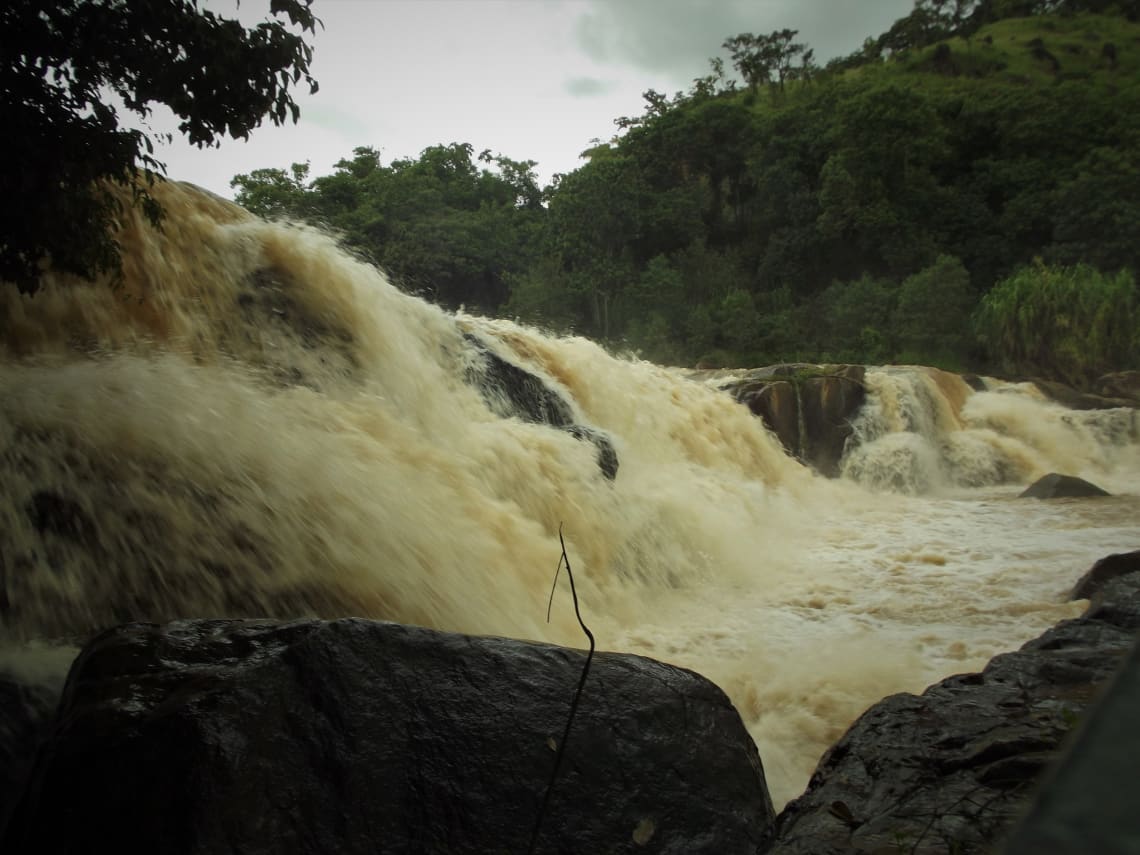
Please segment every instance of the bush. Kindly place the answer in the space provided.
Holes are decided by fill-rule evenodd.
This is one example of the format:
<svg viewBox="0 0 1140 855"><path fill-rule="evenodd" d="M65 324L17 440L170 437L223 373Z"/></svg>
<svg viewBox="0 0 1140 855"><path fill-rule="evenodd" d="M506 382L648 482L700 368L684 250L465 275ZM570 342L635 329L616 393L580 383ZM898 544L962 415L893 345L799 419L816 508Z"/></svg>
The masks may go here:
<svg viewBox="0 0 1140 855"><path fill-rule="evenodd" d="M1128 270L1108 275L1085 265L1069 267L1050 266L1038 261L999 282L981 302L974 322L981 342L994 362L1005 370L1059 380L1083 388L1102 373L1140 366L1140 295L1133 275Z"/></svg>
<svg viewBox="0 0 1140 855"><path fill-rule="evenodd" d="M942 255L929 267L905 279L900 288L892 324L905 360L924 364L961 365L969 345L970 314L976 300L967 270L955 256Z"/></svg>
<svg viewBox="0 0 1140 855"><path fill-rule="evenodd" d="M865 275L860 279L844 283L836 282L822 293L820 300L824 323L823 330L826 337L821 348L838 361L866 362L885 362L893 355L894 341L888 326L897 299L897 287L894 283Z"/></svg>

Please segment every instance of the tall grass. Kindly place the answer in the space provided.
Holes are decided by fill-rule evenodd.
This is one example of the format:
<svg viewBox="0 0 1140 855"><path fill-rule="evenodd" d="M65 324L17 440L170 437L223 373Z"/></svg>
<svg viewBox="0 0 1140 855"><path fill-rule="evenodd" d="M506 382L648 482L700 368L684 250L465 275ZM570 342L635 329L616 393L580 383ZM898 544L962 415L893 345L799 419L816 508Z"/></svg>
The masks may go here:
<svg viewBox="0 0 1140 855"><path fill-rule="evenodd" d="M983 299L975 316L975 328L992 361L1007 371L1061 380L1077 387L1087 387L1095 378L1110 371L1140 367L1140 294L1133 274L1127 270L1108 275L1086 265L1070 267L1051 266L1038 261L999 282Z"/></svg>

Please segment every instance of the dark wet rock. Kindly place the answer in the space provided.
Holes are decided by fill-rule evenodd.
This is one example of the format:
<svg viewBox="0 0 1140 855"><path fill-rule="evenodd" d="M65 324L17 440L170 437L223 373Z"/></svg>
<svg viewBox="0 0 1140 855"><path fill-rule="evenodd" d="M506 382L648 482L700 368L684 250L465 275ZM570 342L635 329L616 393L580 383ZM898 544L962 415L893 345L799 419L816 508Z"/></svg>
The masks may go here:
<svg viewBox="0 0 1140 855"><path fill-rule="evenodd" d="M1069 600L1093 598L1112 579L1140 571L1140 550L1130 552L1113 554L1099 560L1085 573L1073 588Z"/></svg>
<svg viewBox="0 0 1140 855"><path fill-rule="evenodd" d="M499 415L505 417L516 417L528 422L567 428L575 422L571 405L540 378L498 355L486 344L468 332L463 338L476 349L480 359L468 372L468 380L477 387L490 407Z"/></svg>
<svg viewBox="0 0 1140 855"><path fill-rule="evenodd" d="M989 853L1027 809L1038 782L1092 700L1098 696L1131 648L1140 622L1140 573L1111 580L1081 618L1062 622L1015 652L995 656L981 673L953 676L928 688L921 696L898 693L871 707L823 757L803 796L789 803L777 819L771 840L759 851L784 855L827 855L852 852Z"/></svg>
<svg viewBox="0 0 1140 855"><path fill-rule="evenodd" d="M37 765L35 779L0 849L7 853L88 852L95 840L101 850L119 853L444 853L526 852L586 654L582 651L497 638L472 637L394 624L347 619L288 623L213 621L129 625L106 633L84 648L65 689L57 732ZM594 658L539 839L538 852L753 853L773 817L759 756L738 714L721 690L697 674L643 658L606 652Z"/></svg>
<svg viewBox="0 0 1140 855"><path fill-rule="evenodd" d="M805 446L801 454L819 472L829 477L838 477L839 464L849 439L853 433L851 422L865 401L866 393L862 366L842 366L834 373L808 378L802 382L800 391L804 426Z"/></svg>
<svg viewBox="0 0 1140 855"><path fill-rule="evenodd" d="M796 387L792 382L785 380L775 380L761 385L754 391L747 394L740 399L749 407L753 414L761 417L769 429L773 431L785 449L794 454L801 448L799 401Z"/></svg>
<svg viewBox="0 0 1140 855"><path fill-rule="evenodd" d="M816 365L796 363L758 368L728 381L722 386L764 421L780 440L786 450L827 477L838 477L839 464L852 433L851 422L865 401L865 367L858 365Z"/></svg>
<svg viewBox="0 0 1140 855"><path fill-rule="evenodd" d="M984 378L979 375L971 373L964 373L958 376L975 392L985 392L988 388Z"/></svg>
<svg viewBox="0 0 1140 855"><path fill-rule="evenodd" d="M1035 378L1032 383L1048 398L1070 409L1077 410L1087 410L1110 409L1120 407L1137 406L1137 401L1130 398L1079 391L1063 383Z"/></svg>
<svg viewBox="0 0 1140 855"><path fill-rule="evenodd" d="M612 480L616 477L619 466L619 461L616 450L608 436L600 430L575 423L564 428L567 432L579 439L593 443L597 449L597 461L599 469L607 479Z"/></svg>
<svg viewBox="0 0 1140 855"><path fill-rule="evenodd" d="M565 430L577 438L593 443L598 450L597 457L599 468L605 477L611 480L615 479L619 466L617 452L608 436L601 430L576 423L572 407L560 394L534 374L500 356L489 346L471 333L464 333L464 339L475 348L478 359L468 367L467 381L478 389L492 411L505 418L515 417L530 423L543 424Z"/></svg>
<svg viewBox="0 0 1140 855"><path fill-rule="evenodd" d="M1086 617L1110 623L1115 626L1126 627L1134 632L1140 629L1140 574L1131 574L1115 578L1106 583L1100 591L1094 595L1086 612Z"/></svg>
<svg viewBox="0 0 1140 855"><path fill-rule="evenodd" d="M1097 486L1080 478L1054 473L1050 473L1039 479L1019 494L1019 498L1031 498L1044 499L1094 497L1111 495Z"/></svg>
<svg viewBox="0 0 1140 855"><path fill-rule="evenodd" d="M46 686L29 684L13 675L0 672L0 835L27 784L27 779L40 744L49 731L59 693Z"/></svg>
<svg viewBox="0 0 1140 855"><path fill-rule="evenodd" d="M1093 385L1093 391L1098 395L1106 398L1129 401L1133 406L1140 406L1140 370L1131 370L1107 374L1097 379Z"/></svg>
<svg viewBox="0 0 1140 855"><path fill-rule="evenodd" d="M1028 814L1017 826L1003 849L1003 855L1086 855L1093 852L1102 855L1133 853L1140 849L1140 820L1135 797L1136 758L1140 753L1140 735L1135 726L1135 711L1140 708L1140 645L1134 649L1094 707L1085 716L1059 763L1051 769Z"/></svg>

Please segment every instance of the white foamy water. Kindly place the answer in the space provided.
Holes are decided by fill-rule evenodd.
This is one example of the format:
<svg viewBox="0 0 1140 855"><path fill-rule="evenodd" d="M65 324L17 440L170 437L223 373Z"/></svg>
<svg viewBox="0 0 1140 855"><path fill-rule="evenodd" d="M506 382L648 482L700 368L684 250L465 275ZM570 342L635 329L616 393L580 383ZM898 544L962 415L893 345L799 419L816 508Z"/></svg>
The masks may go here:
<svg viewBox="0 0 1140 855"><path fill-rule="evenodd" d="M1135 410L1125 408L1077 412L1047 401L1032 384L1014 384L990 380L985 391L974 393L960 377L939 370L914 366L873 369L866 376L870 399L853 423L856 432L842 463L843 475L873 489L918 494L952 492L954 488L1030 482L1052 471L1085 478L1112 492L1137 492L1140 469L1140 418Z"/></svg>
<svg viewBox="0 0 1140 855"><path fill-rule="evenodd" d="M612 357L585 339L551 337L502 321L450 316L397 290L314 231L265 223L183 185L161 191L170 216L162 235L133 220L124 229L125 277L116 287L52 279L32 301L0 288L0 480L0 618L8 640L80 636L117 621L195 616L365 616L582 645L563 580L552 626L543 621L563 525L585 615L603 648L641 653L700 670L728 690L760 748L775 802L800 792L819 755L866 706L892 691L915 691L950 673L973 669L1080 609L1062 598L1081 571L1105 553L1140 547L1135 424L1069 413L1017 390L973 394L956 378L921 370L872 372L873 403L846 465L854 481L825 482L791 459L745 407L668 369ZM564 431L499 415L467 380L483 357L465 333L563 395L576 421L608 435L621 463L612 483L600 474L595 446ZM1041 503L1013 498L1027 480L1052 468L1083 475L1125 495L1109 499Z"/></svg>

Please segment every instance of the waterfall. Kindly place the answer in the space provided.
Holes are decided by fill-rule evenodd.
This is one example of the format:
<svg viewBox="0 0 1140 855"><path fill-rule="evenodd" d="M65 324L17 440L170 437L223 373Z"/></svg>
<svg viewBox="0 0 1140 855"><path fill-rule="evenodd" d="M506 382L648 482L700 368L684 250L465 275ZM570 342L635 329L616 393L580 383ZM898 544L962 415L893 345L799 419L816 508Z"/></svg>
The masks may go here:
<svg viewBox="0 0 1140 855"><path fill-rule="evenodd" d="M950 673L971 669L1080 609L1062 597L1080 571L1107 552L1136 547L1139 514L1134 413L1071 413L1013 385L975 393L954 376L925 369L880 369L867 376L872 392L838 481L821 478L787 455L762 422L729 396L668 368L614 355L587 339L553 336L503 320L449 314L392 286L383 274L339 249L333 238L305 226L266 222L189 185L166 182L155 189L168 214L161 231L127 213L117 237L124 251L123 277L89 282L49 272L34 298L0 287L0 635L8 642L80 641L113 622L191 617L360 616L580 645L584 641L562 594L548 626L545 609L564 530L584 613L602 648L641 653L700 670L727 690L757 740L777 804L800 791L820 754L865 707L892 691L916 691ZM1123 495L1093 503L1019 502L992 485L1025 481L1050 468L1084 475ZM991 484L983 494L944 500L941 490ZM921 494L901 497L863 485Z"/></svg>
<svg viewBox="0 0 1140 855"><path fill-rule="evenodd" d="M912 366L869 370L865 380L871 394L853 423L854 433L842 463L842 475L872 489L918 494L964 488L1027 483L1051 471L1077 475L1112 488L1128 490L1140 468L1140 422L1134 409L1124 408L1076 412L1046 400L1032 384L987 380L984 391L974 391L958 376L932 368Z"/></svg>

